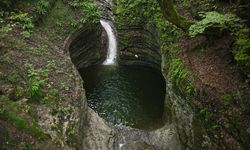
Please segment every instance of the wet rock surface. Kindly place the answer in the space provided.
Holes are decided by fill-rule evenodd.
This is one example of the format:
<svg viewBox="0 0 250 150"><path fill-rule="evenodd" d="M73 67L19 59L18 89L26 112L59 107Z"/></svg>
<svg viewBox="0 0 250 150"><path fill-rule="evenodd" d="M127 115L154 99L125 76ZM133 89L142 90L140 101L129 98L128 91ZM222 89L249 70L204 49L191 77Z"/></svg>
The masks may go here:
<svg viewBox="0 0 250 150"><path fill-rule="evenodd" d="M157 69L160 70L160 64L161 60L160 51L160 47L158 43L156 32L154 27L141 24L126 24L125 22L121 24L119 24L118 31L119 52L121 53L119 54L120 60L120 64L125 65L136 65L152 67Z"/></svg>
<svg viewBox="0 0 250 150"><path fill-rule="evenodd" d="M130 128L121 126L117 126L116 125L115 130L117 133L115 138L114 149L118 149L127 150L134 149L138 150L142 149L153 150L164 150L173 149L177 150L181 149L181 146L179 142L178 137L176 130L174 126L169 124L166 124L165 126L159 129L154 130L150 131L144 131L137 129Z"/></svg>
<svg viewBox="0 0 250 150"><path fill-rule="evenodd" d="M112 12L112 7L113 3L112 5L112 0L96 0L97 3L99 7L101 14L101 18L105 20L114 21L113 10Z"/></svg>
<svg viewBox="0 0 250 150"><path fill-rule="evenodd" d="M106 58L106 54L107 40L106 34L105 32L100 25L101 24L96 24L95 28L91 26L86 26L82 27L77 30L71 35L69 37L66 41L65 48L67 54L68 52L70 56L72 61L76 67L78 69L92 65L94 65L100 63Z"/></svg>

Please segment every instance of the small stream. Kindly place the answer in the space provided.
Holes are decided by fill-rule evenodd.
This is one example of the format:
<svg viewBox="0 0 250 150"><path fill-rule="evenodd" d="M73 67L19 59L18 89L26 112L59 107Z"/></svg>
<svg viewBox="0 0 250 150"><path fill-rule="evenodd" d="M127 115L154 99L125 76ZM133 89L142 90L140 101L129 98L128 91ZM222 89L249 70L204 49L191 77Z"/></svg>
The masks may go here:
<svg viewBox="0 0 250 150"><path fill-rule="evenodd" d="M79 70L82 77L84 81L84 88L86 89L86 93L88 101L88 105L94 110L103 118L107 121L115 125L123 125L141 129L153 129L161 127L164 124L162 119L164 102L165 90L165 82L163 78L160 73L152 69L141 67L113 66L115 65L101 65L99 66L94 66L86 68Z"/></svg>

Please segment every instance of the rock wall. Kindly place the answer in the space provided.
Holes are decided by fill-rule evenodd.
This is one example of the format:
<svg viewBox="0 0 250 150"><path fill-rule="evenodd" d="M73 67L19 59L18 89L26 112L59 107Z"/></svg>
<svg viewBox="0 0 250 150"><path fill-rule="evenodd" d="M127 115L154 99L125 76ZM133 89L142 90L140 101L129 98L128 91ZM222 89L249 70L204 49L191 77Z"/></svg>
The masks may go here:
<svg viewBox="0 0 250 150"><path fill-rule="evenodd" d="M167 123L175 127L176 129L176 134L177 134L180 141L180 146L184 149L188 148L193 149L199 149L201 148L201 144L200 137L203 133L205 137L206 136L201 127L200 128L200 123L191 106L186 98L179 93L178 94L178 89L175 89L171 83L172 81L167 78L166 74L163 73L164 76L166 80L166 92L167 90L165 101L165 108L167 119ZM162 69L165 70L167 66L163 60L162 67Z"/></svg>
<svg viewBox="0 0 250 150"><path fill-rule="evenodd" d="M77 69L78 69L102 63L106 57L107 36L105 32L101 27L99 23L95 28L88 26L82 27L69 36L65 43L65 51L68 56L71 60ZM111 127L90 108L88 107L84 89L83 86L83 82L81 78L79 82L80 83L81 95L83 96L81 99L82 103L80 106L79 119L78 117L80 123L78 131L79 138L79 142L77 146L76 145L77 149L98 149L107 150L112 149L113 143L114 132L112 127ZM76 76L80 78L80 76L76 69Z"/></svg>
<svg viewBox="0 0 250 150"><path fill-rule="evenodd" d="M126 24L125 22L121 24L119 24L118 33L119 56L120 60L119 63L122 65L139 65L151 67L160 70L160 64L161 60L160 51L160 46L159 46L157 37L155 29L153 26L149 26L142 24L136 25Z"/></svg>
<svg viewBox="0 0 250 150"><path fill-rule="evenodd" d="M101 18L105 20L109 20L113 22L114 21L114 17L112 9L112 0L96 0L97 3L99 7L101 14Z"/></svg>
<svg viewBox="0 0 250 150"><path fill-rule="evenodd" d="M72 61L75 65L77 69L90 66L90 65L94 65L100 63L105 60L106 56L106 46L107 48L106 41L106 35L105 31L103 31L99 23L95 27L88 25L82 27L75 31L73 34L69 36L68 40L66 40L66 42L65 49L67 54L68 52L70 56Z"/></svg>

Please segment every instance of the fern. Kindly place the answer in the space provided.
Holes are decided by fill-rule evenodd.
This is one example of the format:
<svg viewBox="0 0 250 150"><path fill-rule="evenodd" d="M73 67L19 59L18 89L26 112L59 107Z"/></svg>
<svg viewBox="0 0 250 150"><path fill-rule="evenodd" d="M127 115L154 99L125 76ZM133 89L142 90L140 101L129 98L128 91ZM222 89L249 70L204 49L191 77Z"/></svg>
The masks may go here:
<svg viewBox="0 0 250 150"><path fill-rule="evenodd" d="M91 22L94 23L99 22L100 18L100 13L99 9L95 3L91 2L84 2L80 4L82 9L83 9L83 16L81 18L81 23Z"/></svg>
<svg viewBox="0 0 250 150"><path fill-rule="evenodd" d="M243 21L235 15L231 14L221 14L217 12L214 11L212 12L201 13L200 15L203 19L190 26L189 31L189 35L190 37L194 37L199 34L204 32L207 28L215 27L221 29L221 30L226 29L228 29L235 40L233 49L232 51L234 55L234 58L242 68L243 70L245 69L249 70L250 64L250 39L249 41L250 29L245 25L244 25ZM245 74L247 74L247 76L250 76L250 74L245 72L249 72L248 71L244 71L244 75Z"/></svg>
<svg viewBox="0 0 250 150"><path fill-rule="evenodd" d="M22 27L23 30L25 30L21 32L21 35L27 38L30 37L31 34L34 27L33 20L32 22L32 17L27 13L23 13L21 12L17 14L13 14L10 18L10 20L20 24Z"/></svg>
<svg viewBox="0 0 250 150"><path fill-rule="evenodd" d="M39 14L44 16L45 15L48 13L49 5L49 1L44 0L40 0L38 3L36 8L38 13Z"/></svg>
<svg viewBox="0 0 250 150"><path fill-rule="evenodd" d="M169 74L171 79L176 80L178 84L179 80L185 79L184 78L188 75L188 71L184 69L183 63L182 63L180 59L173 59L170 63Z"/></svg>
<svg viewBox="0 0 250 150"><path fill-rule="evenodd" d="M207 28L212 27L216 27L221 29L222 30L224 29L233 27L236 22L237 24L240 20L238 17L232 14L221 14L217 12L213 11L211 12L200 13L200 15L203 19L202 20L197 22L190 26L189 31L189 35L190 37L194 37L199 34L204 32Z"/></svg>
<svg viewBox="0 0 250 150"><path fill-rule="evenodd" d="M193 94L196 93L196 89L193 85L192 78L190 78L191 74L191 72L185 68L185 67L181 59L177 58L176 59L172 59L170 62L168 76L173 82L174 80L175 85L178 86L182 85L185 88L182 90L186 90L184 92L189 94Z"/></svg>
<svg viewBox="0 0 250 150"><path fill-rule="evenodd" d="M29 88L28 86L29 97L33 99L38 100L42 98L43 96L43 88L45 84L45 80L41 79L40 75L42 71L42 70L37 69L39 70L34 69L32 65L30 64L26 64L27 68L28 66L28 70Z"/></svg>
<svg viewBox="0 0 250 150"><path fill-rule="evenodd" d="M81 17L80 22L83 24L87 22L90 23L90 24L99 22L100 18L101 15L98 7L96 3L91 0L84 1L76 0L72 0L67 3L72 7L76 9L81 9L83 13Z"/></svg>
<svg viewBox="0 0 250 150"><path fill-rule="evenodd" d="M235 56L234 56L236 61L237 61L241 64L245 66L250 67L250 40L248 39L239 39L233 44L238 47L238 49L234 51Z"/></svg>

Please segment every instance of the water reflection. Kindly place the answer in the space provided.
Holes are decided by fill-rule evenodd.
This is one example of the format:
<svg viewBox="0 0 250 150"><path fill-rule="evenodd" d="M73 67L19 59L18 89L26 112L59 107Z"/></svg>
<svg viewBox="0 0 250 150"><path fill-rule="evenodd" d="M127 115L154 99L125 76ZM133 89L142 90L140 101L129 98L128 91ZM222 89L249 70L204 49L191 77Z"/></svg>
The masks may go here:
<svg viewBox="0 0 250 150"><path fill-rule="evenodd" d="M98 113L101 117L110 122L114 124L122 124L124 125L142 129L148 129L157 128L162 125L163 104L165 93L165 83L163 77L157 72L151 69L139 67L130 68L122 66L105 66L95 66L87 68L80 70L82 76L84 81L84 88L86 89L86 93L88 101L88 105Z"/></svg>

